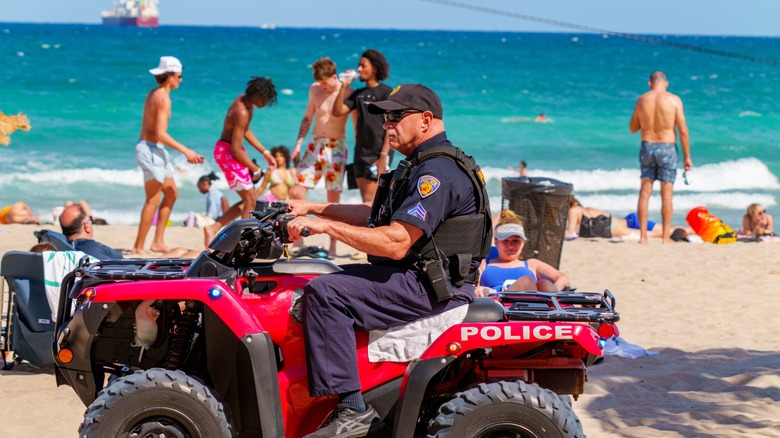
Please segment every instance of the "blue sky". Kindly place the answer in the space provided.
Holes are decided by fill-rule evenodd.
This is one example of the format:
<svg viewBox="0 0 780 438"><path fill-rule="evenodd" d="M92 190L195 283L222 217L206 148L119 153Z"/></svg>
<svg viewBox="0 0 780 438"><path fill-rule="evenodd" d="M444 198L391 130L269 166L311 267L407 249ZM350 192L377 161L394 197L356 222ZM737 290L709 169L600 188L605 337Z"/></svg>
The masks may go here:
<svg viewBox="0 0 780 438"><path fill-rule="evenodd" d="M370 1L344 0L323 1L305 0L160 0L161 25L200 25L255 26L271 23L281 27L316 27L450 30L567 31L562 28L435 4L420 0ZM634 33L720 35L779 36L780 0L655 0L461 0L462 2L549 19L584 25L611 31ZM0 22L99 23L101 9L111 8L112 0L0 0Z"/></svg>

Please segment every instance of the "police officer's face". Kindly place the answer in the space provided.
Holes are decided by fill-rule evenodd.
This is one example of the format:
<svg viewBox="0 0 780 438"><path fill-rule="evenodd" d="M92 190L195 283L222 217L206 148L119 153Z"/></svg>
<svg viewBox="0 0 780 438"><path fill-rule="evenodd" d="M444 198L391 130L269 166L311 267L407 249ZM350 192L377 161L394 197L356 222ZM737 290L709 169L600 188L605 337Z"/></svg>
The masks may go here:
<svg viewBox="0 0 780 438"><path fill-rule="evenodd" d="M421 124L425 122L424 113L417 111L402 113L402 118L394 117L385 117L384 129L386 130L390 147L407 156L411 155L414 149L417 145L417 140L421 135L422 129Z"/></svg>

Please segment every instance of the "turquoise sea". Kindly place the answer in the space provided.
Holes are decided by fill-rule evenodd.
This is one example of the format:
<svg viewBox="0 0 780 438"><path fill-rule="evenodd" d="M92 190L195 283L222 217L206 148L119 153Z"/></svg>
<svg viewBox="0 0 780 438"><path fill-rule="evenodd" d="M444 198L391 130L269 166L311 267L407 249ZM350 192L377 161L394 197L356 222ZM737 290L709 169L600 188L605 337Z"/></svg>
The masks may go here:
<svg viewBox="0 0 780 438"><path fill-rule="evenodd" d="M515 174L509 167L527 160L531 176L545 176L572 183L582 203L621 215L635 210L639 180L638 160L639 138L627 130L636 97L647 90L647 77L652 70L666 71L672 91L683 99L691 135L694 168L688 175L691 185L684 185L680 176L675 186L675 223L682 224L687 210L702 204L736 228L747 204L758 201L775 212L780 192L780 109L780 67L592 34L318 29L202 27L162 27L155 29L110 28L98 25L0 24L0 110L7 114L26 113L33 130L14 133L10 147L0 148L0 206L20 199L26 201L43 220L51 220L51 209L67 199L86 199L98 215L113 223L137 223L144 197L142 175L134 160L134 147L139 135L143 99L155 83L148 70L156 66L160 55L175 55L184 63L184 82L172 95L173 113L168 133L208 158L206 164L193 167L174 151L180 196L174 208L173 220L204 209L204 199L194 185L198 177L216 169L212 153L228 104L243 90L250 75L271 77L279 90L278 105L257 111L251 128L266 146L294 144L312 80L310 64L320 56L331 56L342 70L355 67L363 50L375 47L385 54L392 68L388 84L423 83L437 91L443 100L445 125L451 140L476 158L486 172L494 210L500 207L500 179ZM780 61L780 38L656 36L669 41ZM651 219L660 220L660 200L657 190L651 202ZM545 112L550 123L533 123L534 116ZM357 202L358 192L348 191L343 200ZM325 199L321 187L310 194L313 199Z"/></svg>

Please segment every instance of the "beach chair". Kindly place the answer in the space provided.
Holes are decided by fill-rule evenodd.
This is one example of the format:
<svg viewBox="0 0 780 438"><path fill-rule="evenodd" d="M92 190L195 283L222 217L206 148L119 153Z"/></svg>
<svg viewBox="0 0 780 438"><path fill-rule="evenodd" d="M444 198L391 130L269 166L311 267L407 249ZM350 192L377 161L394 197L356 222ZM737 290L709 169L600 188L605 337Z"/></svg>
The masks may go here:
<svg viewBox="0 0 780 438"><path fill-rule="evenodd" d="M4 255L0 264L0 275L4 280L0 280L0 296L2 300L0 311L2 315L1 334L5 341L2 349L13 351L18 360L26 360L33 366L42 367L53 363L51 348L54 326L51 308L47 299L44 282L44 272L41 252L11 251Z"/></svg>
<svg viewBox="0 0 780 438"><path fill-rule="evenodd" d="M34 234L37 239L39 243L47 242L52 244L59 251L65 251L74 250L74 247L63 234L52 230L42 229L44 230L35 231Z"/></svg>

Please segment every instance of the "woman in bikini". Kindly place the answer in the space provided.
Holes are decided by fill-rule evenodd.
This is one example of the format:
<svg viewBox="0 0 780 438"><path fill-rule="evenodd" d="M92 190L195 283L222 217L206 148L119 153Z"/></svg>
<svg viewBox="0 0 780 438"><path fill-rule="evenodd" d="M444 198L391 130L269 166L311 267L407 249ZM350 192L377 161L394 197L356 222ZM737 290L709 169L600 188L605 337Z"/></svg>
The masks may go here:
<svg viewBox="0 0 780 438"><path fill-rule="evenodd" d="M290 191L295 179L295 169L287 168L290 161L290 153L287 147L283 146L278 146L271 149L272 156L276 159L276 168L271 172L266 172L260 187L257 190L258 196L262 194L268 186L269 191L261 198L269 202L284 201L290 199Z"/></svg>
<svg viewBox="0 0 780 438"><path fill-rule="evenodd" d="M743 217L742 227L739 234L749 235L773 235L773 219L771 215L765 211L764 205L753 203L747 207L747 212Z"/></svg>
<svg viewBox="0 0 780 438"><path fill-rule="evenodd" d="M488 263L484 262L480 269L481 273L479 285L476 290L477 296L487 296L503 290L514 291L540 291L551 292L564 290L570 286L570 281L567 275L550 265L538 259L520 260L526 237L520 220L515 213L509 210L503 210L494 233L498 255Z"/></svg>

